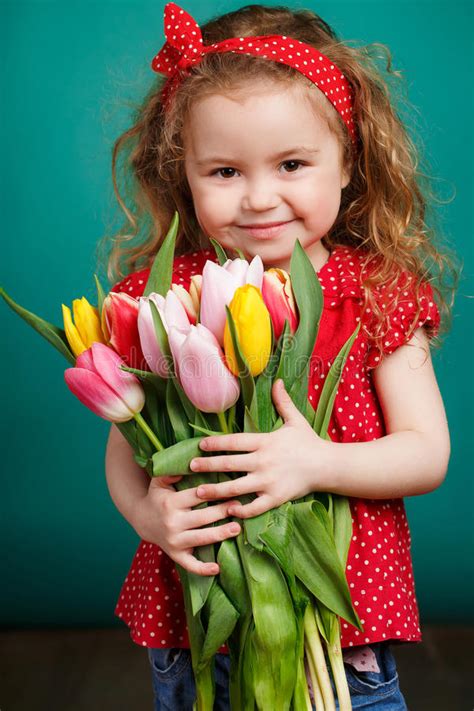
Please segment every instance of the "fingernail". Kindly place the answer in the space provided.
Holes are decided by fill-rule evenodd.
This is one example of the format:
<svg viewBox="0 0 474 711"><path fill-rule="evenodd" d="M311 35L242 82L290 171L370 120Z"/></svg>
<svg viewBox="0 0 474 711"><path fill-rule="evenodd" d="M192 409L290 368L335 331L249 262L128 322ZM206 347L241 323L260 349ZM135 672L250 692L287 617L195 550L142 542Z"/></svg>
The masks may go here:
<svg viewBox="0 0 474 711"><path fill-rule="evenodd" d="M199 464L197 460L191 460L190 464L190 468L194 470L198 468Z"/></svg>
<svg viewBox="0 0 474 711"><path fill-rule="evenodd" d="M201 497L205 495L205 491L204 487L199 486L196 491L197 496L199 496Z"/></svg>
<svg viewBox="0 0 474 711"><path fill-rule="evenodd" d="M207 442L206 440L202 440L199 445L201 449L205 450L206 448L207 450Z"/></svg>

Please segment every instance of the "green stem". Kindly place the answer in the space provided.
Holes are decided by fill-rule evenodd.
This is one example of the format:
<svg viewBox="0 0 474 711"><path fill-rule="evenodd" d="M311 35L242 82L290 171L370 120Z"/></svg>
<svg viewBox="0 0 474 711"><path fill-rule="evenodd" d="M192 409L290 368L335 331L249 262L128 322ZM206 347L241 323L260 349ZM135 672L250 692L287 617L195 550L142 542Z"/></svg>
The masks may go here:
<svg viewBox="0 0 474 711"><path fill-rule="evenodd" d="M324 707L325 711L336 711L335 702L328 671L326 664L325 656L316 622L312 605L311 604L306 607L304 621L304 625L306 640L306 646L312 659L320 688L324 702Z"/></svg>
<svg viewBox="0 0 474 711"><path fill-rule="evenodd" d="M217 413L220 425L223 433L228 434L229 430L226 418L224 412L219 412Z"/></svg>
<svg viewBox="0 0 474 711"><path fill-rule="evenodd" d="M313 692L315 703L315 707L316 711L325 711L325 707L316 672L314 660L313 656L310 652L309 647L306 650L306 656L308 664L309 671Z"/></svg>
<svg viewBox="0 0 474 711"><path fill-rule="evenodd" d="M336 688L340 711L352 711L351 699L347 681L342 653L340 634L340 623L337 617L336 622L331 639L331 644L328 645L328 654L331 667Z"/></svg>
<svg viewBox="0 0 474 711"><path fill-rule="evenodd" d="M154 446L155 446L158 452L164 449L163 445L161 444L159 440L144 419L140 413L135 413L134 418L138 424L148 437Z"/></svg>

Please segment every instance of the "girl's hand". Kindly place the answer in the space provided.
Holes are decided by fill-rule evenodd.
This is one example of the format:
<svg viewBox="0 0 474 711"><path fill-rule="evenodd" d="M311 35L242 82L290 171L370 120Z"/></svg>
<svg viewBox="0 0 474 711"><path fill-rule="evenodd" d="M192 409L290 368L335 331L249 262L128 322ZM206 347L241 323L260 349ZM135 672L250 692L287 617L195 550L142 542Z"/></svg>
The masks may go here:
<svg viewBox="0 0 474 711"><path fill-rule="evenodd" d="M213 523L227 517L228 502L205 507L197 510L192 510L194 506L203 503L196 493L196 487L177 492L171 485L180 480L182 476L152 477L146 496L139 499L135 507L133 519L134 528L142 539L157 544L171 558L188 571L201 575L215 575L219 573L218 563L207 563L199 561L192 553L195 547L220 541L239 534L241 527L237 522L231 522L223 525L208 527Z"/></svg>
<svg viewBox="0 0 474 711"><path fill-rule="evenodd" d="M256 493L258 498L246 505L227 501L227 513L245 519L261 514L290 500L300 498L315 490L326 490L323 475L326 469L327 453L331 443L318 437L307 421L294 404L281 381L273 384L272 397L278 412L284 420L284 426L270 433L238 433L204 438L199 446L207 452L212 450L221 451L230 450L248 453L197 458L191 461L191 470L201 472L248 472L245 476L223 483L199 485L196 491L201 500L208 501Z"/></svg>

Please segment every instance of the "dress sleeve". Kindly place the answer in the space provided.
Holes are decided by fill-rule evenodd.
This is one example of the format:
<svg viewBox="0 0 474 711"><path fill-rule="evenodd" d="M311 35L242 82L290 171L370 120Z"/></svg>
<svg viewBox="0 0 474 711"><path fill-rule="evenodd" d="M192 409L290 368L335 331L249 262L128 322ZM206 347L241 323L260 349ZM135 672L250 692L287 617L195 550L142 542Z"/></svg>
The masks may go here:
<svg viewBox="0 0 474 711"><path fill-rule="evenodd" d="M406 344L411 338L417 328L424 327L429 339L437 335L440 323L440 313L435 301L432 288L428 282L422 282L417 298L411 277L402 276L396 289L397 296L395 308L389 312L386 322L383 339L379 346L369 346L366 363L369 368L377 368L384 356L392 354L398 347ZM381 295L381 305L383 309L386 299L393 300L393 294Z"/></svg>

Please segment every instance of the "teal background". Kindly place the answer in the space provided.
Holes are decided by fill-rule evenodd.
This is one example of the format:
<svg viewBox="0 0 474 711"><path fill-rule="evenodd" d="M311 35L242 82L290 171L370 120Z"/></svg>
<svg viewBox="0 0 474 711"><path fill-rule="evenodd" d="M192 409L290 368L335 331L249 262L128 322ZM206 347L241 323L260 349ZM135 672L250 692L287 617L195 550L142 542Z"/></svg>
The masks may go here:
<svg viewBox="0 0 474 711"><path fill-rule="evenodd" d="M1 169L3 287L21 304L50 321L61 324L61 305L83 294L95 301L92 274L96 271L95 248L99 239L118 224L111 184L111 148L113 140L127 127L132 103L138 102L154 77L148 64L162 45L162 2L21 2L0 3L2 52L2 148ZM113 606L139 540L115 508L107 491L104 473L104 453L109 424L90 413L70 393L62 380L66 361L8 309L2 306L3 363L2 368L4 467L0 492L3 583L0 588L1 622L7 625L114 625ZM412 117L423 138L439 191L446 199L455 192L455 199L437 210L440 223L466 264L455 307L452 330L442 351L435 356L435 364L449 419L452 438L452 456L447 479L436 492L406 500L413 540L413 557L422 621L460 621L472 619L472 456L472 290L472 130L472 7L470 2L338 2L334 0L289 5L314 9L345 39L385 42L392 49L395 66L407 76L409 100L419 109ZM200 22L239 6L234 2L205 3L188 0L185 7Z"/></svg>

